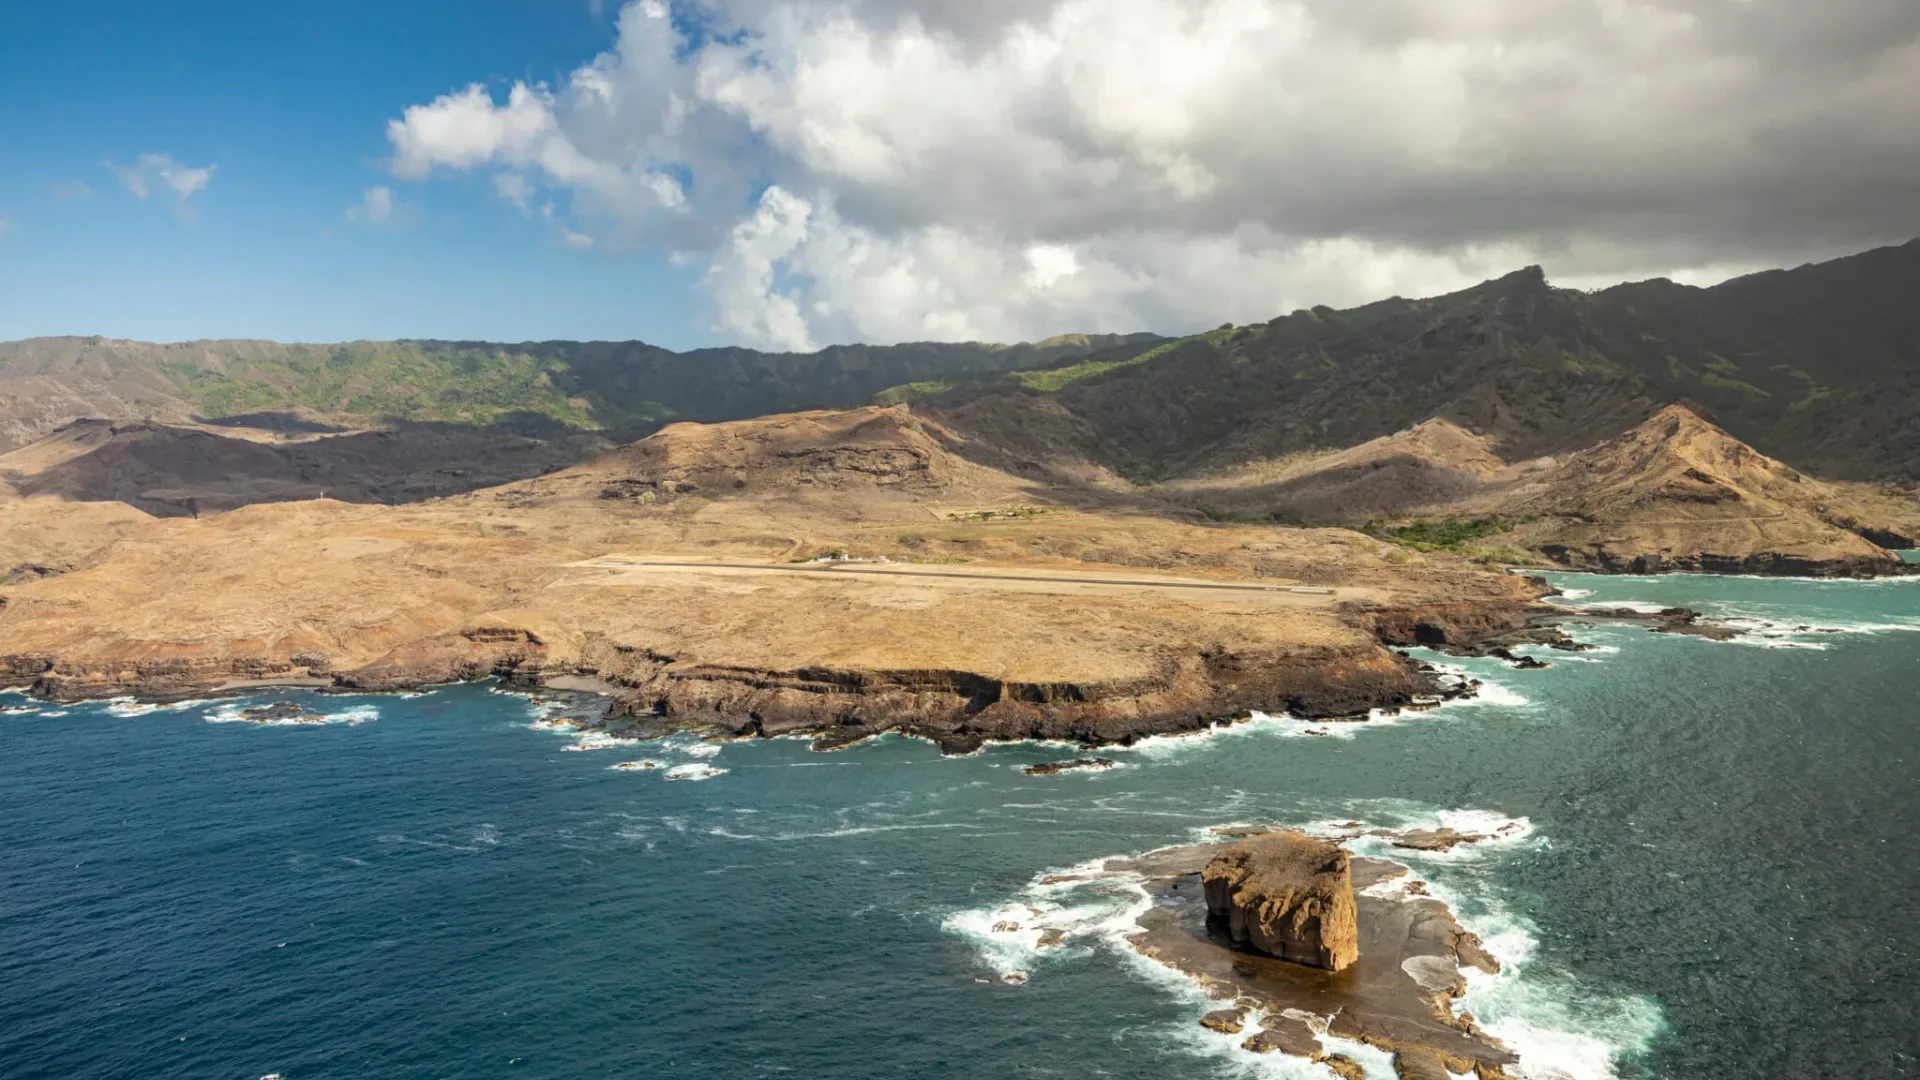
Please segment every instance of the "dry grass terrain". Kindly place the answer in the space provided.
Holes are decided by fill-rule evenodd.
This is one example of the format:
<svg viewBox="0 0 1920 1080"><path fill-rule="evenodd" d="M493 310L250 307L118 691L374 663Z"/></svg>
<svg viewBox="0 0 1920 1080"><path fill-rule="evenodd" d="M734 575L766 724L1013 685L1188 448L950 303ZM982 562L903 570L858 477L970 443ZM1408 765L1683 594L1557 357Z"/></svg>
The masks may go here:
<svg viewBox="0 0 1920 1080"><path fill-rule="evenodd" d="M1170 496L1220 515L1376 525L1392 536L1409 522L1476 523L1464 547L1512 563L1606 569L1699 569L1865 573L1894 572L1900 563L1886 548L1912 546L1920 531L1920 502L1912 494L1868 485L1825 483L1754 450L1678 404L1615 437L1574 453L1508 462L1497 455L1495 440L1439 419L1341 451L1267 462L1164 485ZM1443 529L1400 530L1415 538L1446 535Z"/></svg>
<svg viewBox="0 0 1920 1080"><path fill-rule="evenodd" d="M121 505L10 497L0 507L17 525L0 538L0 561L61 558L70 572L5 585L0 634L20 676L46 657L54 670L31 673L56 692L192 691L237 681L339 674L358 685L409 685L529 663L548 673L588 673L637 686L673 673L755 672L756 687L783 672L936 673L1024 686L1067 687L1084 700L1187 700L1225 657L1307 657L1385 677L1399 672L1355 610L1460 603L1520 608L1540 591L1523 579L1483 571L1447 556L1419 556L1354 532L1188 522L1101 492L1062 493L970 462L947 449L959 439L897 407L792 415L715 426L679 425L570 469L513 484L400 506L355 505L329 499L262 503L202 518L145 519ZM805 561L840 554L892 563L838 569Z"/></svg>

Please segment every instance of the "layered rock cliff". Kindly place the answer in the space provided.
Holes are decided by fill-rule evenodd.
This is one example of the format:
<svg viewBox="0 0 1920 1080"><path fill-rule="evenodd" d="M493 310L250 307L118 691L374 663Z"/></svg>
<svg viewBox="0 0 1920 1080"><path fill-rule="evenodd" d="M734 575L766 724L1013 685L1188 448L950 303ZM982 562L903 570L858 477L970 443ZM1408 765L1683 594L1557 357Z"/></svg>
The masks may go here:
<svg viewBox="0 0 1920 1080"><path fill-rule="evenodd" d="M1210 918L1224 925L1231 939L1241 948L1300 964L1337 971L1358 960L1357 908L1353 890L1350 853L1337 845L1296 832L1278 832L1237 843L1213 858L1201 874Z"/></svg>

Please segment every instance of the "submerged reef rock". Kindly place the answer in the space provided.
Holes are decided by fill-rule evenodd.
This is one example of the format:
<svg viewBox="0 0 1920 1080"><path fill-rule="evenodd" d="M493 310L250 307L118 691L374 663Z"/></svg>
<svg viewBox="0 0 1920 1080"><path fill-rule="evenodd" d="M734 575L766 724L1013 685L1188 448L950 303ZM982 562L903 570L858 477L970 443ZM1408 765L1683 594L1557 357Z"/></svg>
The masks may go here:
<svg viewBox="0 0 1920 1080"><path fill-rule="evenodd" d="M1357 911L1352 880L1350 854L1340 846L1296 832L1276 832L1239 842L1213 858L1201 875L1210 917L1223 922L1237 947L1296 963L1338 972L1358 959Z"/></svg>
<svg viewBox="0 0 1920 1080"><path fill-rule="evenodd" d="M1093 757L1088 757L1062 761L1040 763L1023 767L1022 772L1028 775L1051 775L1071 771L1098 771L1112 769L1117 765L1112 759Z"/></svg>
<svg viewBox="0 0 1920 1080"><path fill-rule="evenodd" d="M315 713L296 703L282 701L267 705L246 708L240 711L239 718L245 721L264 724L271 723L296 723L319 724L328 722L325 716Z"/></svg>

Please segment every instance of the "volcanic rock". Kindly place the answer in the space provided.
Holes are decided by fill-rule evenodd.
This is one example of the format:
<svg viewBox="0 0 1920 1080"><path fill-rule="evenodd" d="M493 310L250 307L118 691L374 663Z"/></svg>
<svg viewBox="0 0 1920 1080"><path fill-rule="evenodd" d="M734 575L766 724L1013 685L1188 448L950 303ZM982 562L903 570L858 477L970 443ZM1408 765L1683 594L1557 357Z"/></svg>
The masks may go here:
<svg viewBox="0 0 1920 1080"><path fill-rule="evenodd" d="M1112 759L1097 758L1081 758L1063 761L1040 763L1023 767L1022 772L1028 775L1052 775L1068 771L1091 770L1104 770L1114 768L1116 764Z"/></svg>
<svg viewBox="0 0 1920 1080"><path fill-rule="evenodd" d="M1295 832L1278 832L1241 841L1212 859L1202 876L1210 918L1223 923L1236 947L1296 963L1337 971L1353 963L1358 957L1357 909L1353 891L1350 854L1339 846Z"/></svg>
<svg viewBox="0 0 1920 1080"><path fill-rule="evenodd" d="M1211 1011L1201 1018L1200 1025L1209 1029L1226 1034L1239 1034L1244 1030L1247 1009L1243 1008L1232 1008Z"/></svg>
<svg viewBox="0 0 1920 1080"><path fill-rule="evenodd" d="M1243 1049L1257 1053L1279 1052L1315 1060L1320 1058L1323 1048L1315 1032L1302 1020L1283 1014L1276 1014L1265 1017L1262 1030L1247 1039L1242 1045Z"/></svg>
<svg viewBox="0 0 1920 1080"><path fill-rule="evenodd" d="M282 701L267 705L244 708L239 715L243 720L256 723L326 723L325 717L315 713L296 703Z"/></svg>

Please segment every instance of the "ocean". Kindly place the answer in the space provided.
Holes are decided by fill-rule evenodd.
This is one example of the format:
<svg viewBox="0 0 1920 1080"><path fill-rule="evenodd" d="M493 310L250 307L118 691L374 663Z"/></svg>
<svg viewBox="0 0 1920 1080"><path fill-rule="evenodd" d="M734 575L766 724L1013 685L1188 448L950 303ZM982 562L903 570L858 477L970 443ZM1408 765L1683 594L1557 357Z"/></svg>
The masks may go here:
<svg viewBox="0 0 1920 1080"><path fill-rule="evenodd" d="M1575 604L1687 604L1737 619L1744 636L1724 644L1621 625L1573 628L1595 652L1532 650L1550 669L1436 658L1489 684L1479 699L1357 726L1264 718L1205 735L1104 751L1116 769L1028 777L1019 766L1077 755L1071 746L1002 745L959 759L895 736L821 755L801 741L615 746L540 726L534 703L478 685L407 696L290 697L330 716L326 725L235 724L233 702L154 709L125 702L56 707L0 695L0 1077L116 1078L627 1077L1240 1077L1329 1075L1298 1060L1253 1055L1197 1025L1206 997L1120 940L1142 900L1123 883L1062 890L1037 883L1050 870L1195 839L1217 824L1340 821L1503 830L1500 841L1406 859L1506 963L1502 975L1474 978L1465 1005L1539 1077L1892 1077L1920 1075L1920 799L1920 583L1554 575ZM1027 911L1070 933L1058 950L993 928L1006 911ZM1389 1076L1383 1055L1357 1052L1374 1077Z"/></svg>

